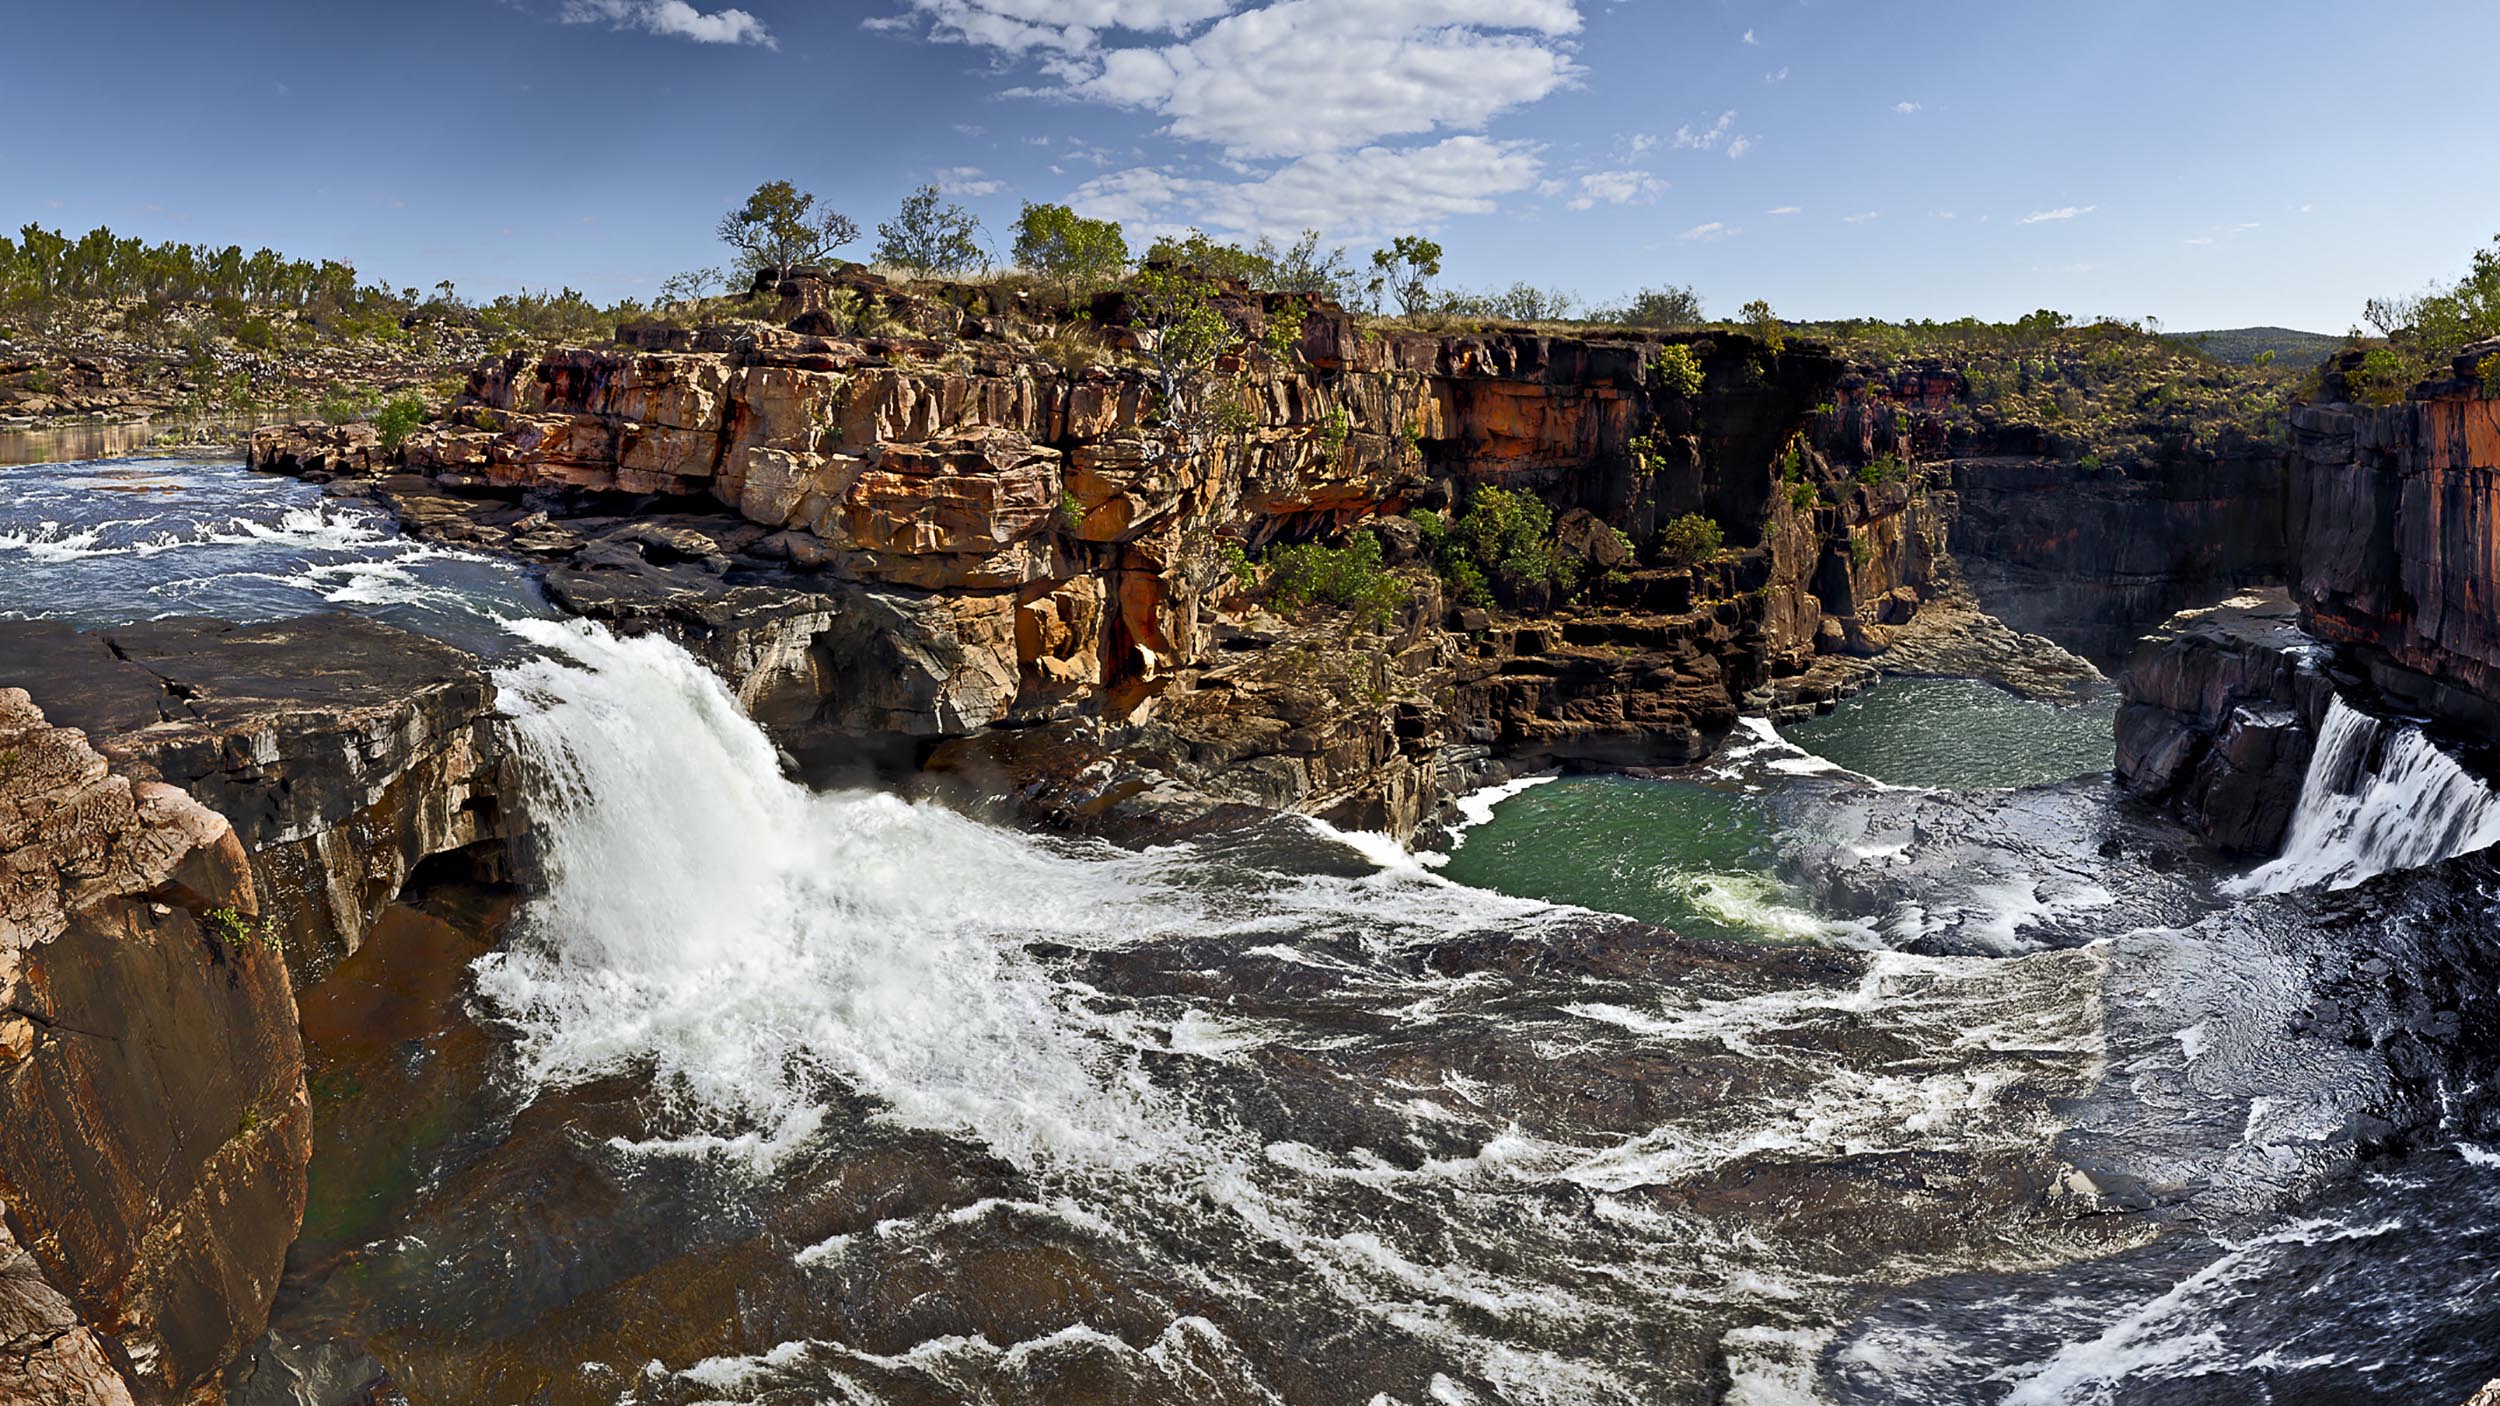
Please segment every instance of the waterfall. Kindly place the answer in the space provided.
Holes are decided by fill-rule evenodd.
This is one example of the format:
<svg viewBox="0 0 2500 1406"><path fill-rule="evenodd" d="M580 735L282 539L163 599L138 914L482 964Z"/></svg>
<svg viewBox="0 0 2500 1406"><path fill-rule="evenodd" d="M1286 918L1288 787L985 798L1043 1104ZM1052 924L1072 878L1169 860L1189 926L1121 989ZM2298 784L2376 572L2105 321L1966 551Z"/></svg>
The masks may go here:
<svg viewBox="0 0 2500 1406"><path fill-rule="evenodd" d="M783 777L774 748L712 673L661 638L620 639L593 625L524 620L510 626L544 652L495 674L549 872L549 891L525 909L514 948L480 962L479 992L517 1030L528 1073L552 1084L647 1068L684 1113L689 1142L768 1165L820 1125L836 1083L877 1098L896 1123L976 1138L1011 1159L1133 1163L1166 1153L1182 1133L1126 1058L1136 1052L1091 1027L1087 1009L1025 955L1038 939L1095 945L1153 926L1163 904L1152 875L1116 856L1073 852L884 794L817 794Z"/></svg>
<svg viewBox="0 0 2500 1406"><path fill-rule="evenodd" d="M2314 887L2350 889L2382 873L2420 867L2500 842L2500 797L2413 724L2383 722L2349 706L2340 697L2333 701L2317 742L2282 856L2227 886L2235 894L2279 893Z"/></svg>

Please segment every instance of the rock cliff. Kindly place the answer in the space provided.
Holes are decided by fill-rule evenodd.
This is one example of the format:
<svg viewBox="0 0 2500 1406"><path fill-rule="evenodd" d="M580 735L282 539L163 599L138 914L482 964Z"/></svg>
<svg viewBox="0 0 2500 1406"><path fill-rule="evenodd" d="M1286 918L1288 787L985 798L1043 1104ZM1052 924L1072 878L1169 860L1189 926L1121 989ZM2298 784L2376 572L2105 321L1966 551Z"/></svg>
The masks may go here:
<svg viewBox="0 0 2500 1406"><path fill-rule="evenodd" d="M2344 651L2396 705L2468 726L2486 737L2500 736L2500 537L2500 401L2493 401L2474 369L2497 345L2485 343L2458 356L2455 376L2418 386L2402 403L2382 407L2341 403L2299 406L2291 416L2295 436L2292 509L2297 561L2294 590L2310 631Z"/></svg>
<svg viewBox="0 0 2500 1406"><path fill-rule="evenodd" d="M2297 804L2317 733L2336 688L2327 668L2329 651L2301 628L2298 611L2280 588L2246 594L2220 606L2181 613L2143 641L2121 680L2125 700L2116 722L2116 773L2121 785L2172 809L2215 842L2228 850L2264 856L2279 849Z"/></svg>
<svg viewBox="0 0 2500 1406"><path fill-rule="evenodd" d="M865 273L806 274L783 285L785 323L627 329L627 347L504 357L482 365L449 415L407 442L399 475L379 475L368 448L320 431L270 431L254 439L256 464L318 478L367 479L417 532L539 555L558 603L628 629L665 629L720 666L762 720L802 758L873 752L903 770L949 742L1001 728L1050 730L1003 751L1058 756L1067 744L1122 752L1222 799L1366 816L1404 833L1439 794L1391 759L1453 746L1535 760L1674 761L1700 755L1745 704L1834 685L1809 679L1818 656L1877 654L1932 590L1952 501L1920 475L1854 474L1852 466L1914 445L1888 425L1817 436L1812 414L1846 368L1810 347L1774 353L1739 333L1677 340L1701 384L1670 384L1662 339L1580 340L1498 329L1459 337L1377 329L1310 297L1224 291L1218 305L1248 337L1281 317L1300 326L1288 358L1242 354L1222 373L1231 421L1193 453L1178 445L1131 350L1146 338L1115 293L1084 310L1100 341L1083 357L1042 336L1055 311L1002 287L888 284ZM1243 656L1293 634L1291 621L1256 625L1240 562L1270 544L1339 539L1356 525L1379 528L1421 593L1370 652L1433 663L1337 692L1329 732L1290 722L1310 688L1278 676L1248 688ZM1452 508L1495 486L1548 503L1586 567L1586 588L1515 612L1454 609L1401 531L1410 508ZM1661 550L1660 525L1691 512L1718 522L1731 552L1693 563ZM1227 732L1218 766L1174 746L1192 733ZM1340 654L1346 621L1303 622L1322 654Z"/></svg>
<svg viewBox="0 0 2500 1406"><path fill-rule="evenodd" d="M265 938L259 893L241 843L226 821L174 786L117 775L79 730L53 725L20 688L0 688L0 1128L0 1396L0 1400L116 1402L171 1399L201 1383L259 1331L304 1207L310 1124L289 971Z"/></svg>
<svg viewBox="0 0 2500 1406"><path fill-rule="evenodd" d="M171 1401L208 1381L261 1332L306 1204L311 1122L295 1000L359 946L420 862L465 850L479 872L499 871L518 825L489 731L490 685L464 652L355 617L323 616L250 627L180 617L87 634L44 622L0 622L0 764L0 1128L0 1225L0 1400Z"/></svg>

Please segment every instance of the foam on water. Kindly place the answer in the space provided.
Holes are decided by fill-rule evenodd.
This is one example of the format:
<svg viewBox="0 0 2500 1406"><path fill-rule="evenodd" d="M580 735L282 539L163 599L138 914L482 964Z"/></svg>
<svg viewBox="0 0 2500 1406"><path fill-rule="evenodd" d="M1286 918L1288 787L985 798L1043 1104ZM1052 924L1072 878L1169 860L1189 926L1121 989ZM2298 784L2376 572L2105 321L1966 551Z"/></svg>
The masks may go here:
<svg viewBox="0 0 2500 1406"><path fill-rule="evenodd" d="M1796 1366L1782 1333L1808 1330L1833 1287L1787 1269L1752 1231L1733 1238L1651 1197L1755 1158L1781 1163L1916 1148L2027 1156L2055 1136L2046 1098L2097 1078L2095 956L2068 952L2011 964L1884 953L1826 958L1863 979L1785 989L1637 985L1489 966L1446 972L1407 954L1474 931L1526 949L1591 917L1449 883L1409 863L1354 874L1249 874L1186 848L1138 853L1038 840L880 794L816 794L782 777L775 749L704 666L662 639L618 640L592 625L522 622L511 627L541 652L496 674L513 744L527 771L549 888L522 913L511 948L479 962L478 993L514 1034L527 1079L548 1085L643 1073L684 1116L628 1156L717 1159L767 1172L783 1165L856 1093L888 1123L968 1141L1028 1172L1039 1193L793 1246L791 1271L842 1283L900 1252L941 1260L964 1215L1029 1217L1049 1235L1136 1256L1218 1302L1303 1294L1304 1311L1360 1315L1451 1364L1424 1398L1566 1403L1637 1401L1655 1393L1639 1344L1663 1313L1721 1322L1732 1292L1774 1316L1757 1379L1765 1393ZM895 1375L955 1387L1081 1355L1154 1379L1251 1381L1237 1354L1193 1329L1153 1349L1117 1348L1070 1331L1001 1346L974 1337L932 1338L901 1354L814 1343L692 1363L684 1386L751 1398L786 1385L841 1400ZM1410 1078L1394 1052L1504 1047L1528 1062L1744 1058L1760 1075L1730 1094L1664 1105L1634 1129L1578 1127L1509 1075L1479 1079L1428 1058ZM1320 1025L1173 996L1141 1001L1081 980L1043 946L1117 959L1172 950L1185 970L1218 961L1322 972L1335 1017ZM1326 1052L1375 1116L1269 1137L1240 1124L1208 1090L1302 1068ZM1374 1121L1411 1130L1413 1147L1359 1132ZM1854 1058L1856 1030L1887 1032Z"/></svg>

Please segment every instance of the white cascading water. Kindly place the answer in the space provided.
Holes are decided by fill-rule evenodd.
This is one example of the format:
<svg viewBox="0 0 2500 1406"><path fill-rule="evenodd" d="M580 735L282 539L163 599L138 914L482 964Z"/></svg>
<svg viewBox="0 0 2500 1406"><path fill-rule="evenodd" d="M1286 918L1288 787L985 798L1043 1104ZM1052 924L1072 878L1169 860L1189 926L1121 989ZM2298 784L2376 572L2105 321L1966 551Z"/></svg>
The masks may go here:
<svg viewBox="0 0 2500 1406"><path fill-rule="evenodd" d="M2281 893L2310 888L2349 889L2381 874L2428 865L2500 843L2500 796L2413 725L2383 722L2335 699L2324 722L2282 855L2227 886L2235 894Z"/></svg>
<svg viewBox="0 0 2500 1406"><path fill-rule="evenodd" d="M774 749L711 674L678 647L656 638L619 639L594 626L520 620L510 627L547 652L496 672L512 735L531 776L551 883L512 950L481 963L479 990L519 1031L534 1076L557 1084L646 1066L709 1125L728 1115L743 1131L702 1141L767 1164L819 1126L827 1075L878 1098L906 1125L971 1135L1018 1162L1137 1163L1166 1151L1182 1125L1153 1111L1154 1092L1108 1052L1134 1053L1086 1031L1087 1013L1026 961L1023 944L1049 938L1095 944L1152 922L1158 894L1135 866L1062 854L947 812L876 794L815 794L783 777Z"/></svg>

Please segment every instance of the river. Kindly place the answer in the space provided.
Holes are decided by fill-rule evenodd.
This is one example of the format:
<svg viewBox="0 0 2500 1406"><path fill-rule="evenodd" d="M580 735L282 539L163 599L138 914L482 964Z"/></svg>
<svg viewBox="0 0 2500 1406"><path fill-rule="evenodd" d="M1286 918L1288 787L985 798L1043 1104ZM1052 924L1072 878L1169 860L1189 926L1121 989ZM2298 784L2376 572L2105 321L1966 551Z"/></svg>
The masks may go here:
<svg viewBox="0 0 2500 1406"><path fill-rule="evenodd" d="M806 790L713 676L675 646L555 620L512 567L403 540L367 508L225 465L134 462L7 471L0 513L0 609L91 624L175 611L255 615L352 608L489 649L550 876L541 894L419 894L305 1003L318 1134L312 1210L267 1343L235 1394L388 1375L410 1402L2304 1402L2458 1400L2500 1369L2500 1120L2491 1104L2494 871L2477 858L2363 882L2354 871L2442 859L2325 830L2303 841L2360 888L2246 879L2125 806L2107 779L2108 707L2053 710L1960 682L1891 684L1785 732L1755 719L1704 766L1652 775L1548 778L1480 798L1443 852L1413 857L1291 817L1144 853L1013 831L878 792ZM2392 734L2332 779L2369 815L2431 766Z"/></svg>

